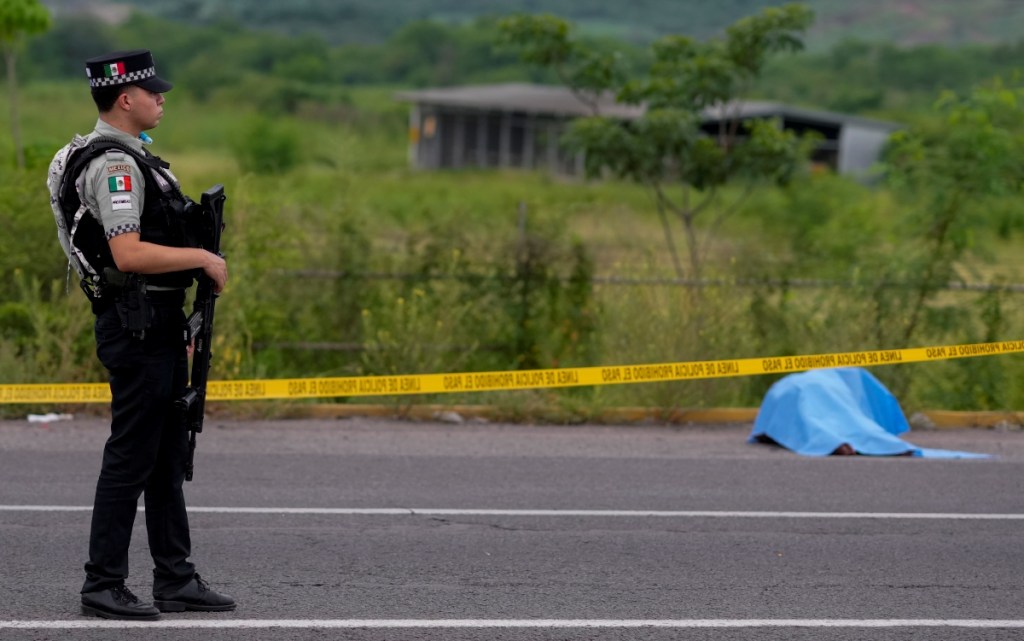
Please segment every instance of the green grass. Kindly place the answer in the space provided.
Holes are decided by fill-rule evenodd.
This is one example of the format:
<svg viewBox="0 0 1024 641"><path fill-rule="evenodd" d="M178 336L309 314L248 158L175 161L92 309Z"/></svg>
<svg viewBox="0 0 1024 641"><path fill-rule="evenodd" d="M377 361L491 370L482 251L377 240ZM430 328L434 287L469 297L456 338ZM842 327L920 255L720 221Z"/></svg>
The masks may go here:
<svg viewBox="0 0 1024 641"><path fill-rule="evenodd" d="M555 179L540 173L505 171L419 172L407 166L404 106L392 102L390 90L352 91L345 105L303 107L297 117L280 117L300 143L298 165L278 175L244 174L230 149L253 111L244 105L194 102L171 92L153 150L170 161L186 192L196 195L215 181L225 184L228 195L226 249L232 276L218 313L217 378L271 377L507 369L516 361L499 347L515 337L516 292L495 279L464 279L514 268L523 210L528 232L546 247L545 267L565 277L572 267L571 243L582 243L597 275L639 279L673 277L656 212L646 192L632 184ZM570 293L551 290L552 299L535 299L543 313L529 321L542 324L544 366L627 364L790 355L888 348L892 329L904 321L905 302L897 291L873 298L870 284L816 290L728 282L769 277L853 279L889 249L876 243L902 214L899 203L884 189L867 189L830 176L819 176L788 190L764 188L728 220L711 246L708 274L725 280L699 295L681 287L596 284L586 309L590 320L571 317ZM19 237L4 240L5 274L21 268L25 281L2 291L9 306L0 317L0 369L6 382L37 380L99 380L78 291L62 295L63 267L43 189L45 166L35 165L22 173L4 166L16 180L0 187L0 217ZM581 415L603 407L647 405L665 408L757 404L774 377L757 377L554 392L419 399L443 402L494 402L538 416L557 408ZM911 382L903 399L907 408L1024 408L1016 357L997 358L877 369L881 379L897 382L908 371ZM1021 296L1003 295L995 321L982 293L950 291L934 301L935 322L918 339L928 344L1018 339L1024 334ZM81 86L36 84L25 88L22 103L24 139L33 149L55 149L74 133L90 131L96 115ZM1003 237L980 230L976 241L989 249L990 259L972 258L963 269L987 281L1021 281L1017 231ZM444 278L431 281L302 278L288 273L308 269L360 272L428 272ZM280 345L295 342L355 343L370 348L362 352L311 352ZM593 321L592 339L561 348L551 338L582 331ZM74 350L43 338L54 335L74 336ZM12 157L8 138L0 138L0 163ZM0 127L7 128L5 96L0 96Z"/></svg>

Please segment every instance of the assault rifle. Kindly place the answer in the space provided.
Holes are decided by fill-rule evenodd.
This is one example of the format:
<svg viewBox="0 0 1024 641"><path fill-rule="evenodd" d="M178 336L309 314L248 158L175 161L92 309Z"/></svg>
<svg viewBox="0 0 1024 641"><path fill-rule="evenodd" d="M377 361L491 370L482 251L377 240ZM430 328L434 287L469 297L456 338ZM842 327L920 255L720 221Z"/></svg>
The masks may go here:
<svg viewBox="0 0 1024 641"><path fill-rule="evenodd" d="M188 457L185 475L185 481L192 481L197 434L203 430L207 382L210 365L215 303L218 296L214 289L214 281L204 273L200 273L192 312L186 322L186 342L194 345L193 360L189 383L183 396L175 404L181 413L184 425L189 432ZM217 184L203 193L198 208L201 246L208 251L220 255L221 234L223 227L223 209L226 198L222 184Z"/></svg>

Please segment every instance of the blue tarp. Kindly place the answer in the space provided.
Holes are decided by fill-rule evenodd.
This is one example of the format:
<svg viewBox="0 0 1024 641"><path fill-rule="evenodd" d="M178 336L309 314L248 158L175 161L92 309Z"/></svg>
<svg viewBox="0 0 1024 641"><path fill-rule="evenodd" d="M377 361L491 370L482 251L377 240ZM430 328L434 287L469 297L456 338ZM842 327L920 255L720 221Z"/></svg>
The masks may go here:
<svg viewBox="0 0 1024 641"><path fill-rule="evenodd" d="M859 454L882 456L905 455L934 458L989 458L984 454L920 448L903 440L897 436L909 431L910 427L896 398L869 372L858 367L816 370L789 375L776 382L769 390L762 403L749 442L773 442L800 454L812 456L828 456L845 444Z"/></svg>

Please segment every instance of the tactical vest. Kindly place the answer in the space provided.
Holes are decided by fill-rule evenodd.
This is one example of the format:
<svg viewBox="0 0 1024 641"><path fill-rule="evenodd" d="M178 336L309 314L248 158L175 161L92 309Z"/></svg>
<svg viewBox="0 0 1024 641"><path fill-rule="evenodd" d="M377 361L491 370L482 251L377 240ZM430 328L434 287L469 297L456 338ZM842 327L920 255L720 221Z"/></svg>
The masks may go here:
<svg viewBox="0 0 1024 641"><path fill-rule="evenodd" d="M62 247L83 281L83 289L90 298L102 296L104 269L116 267L102 225L84 204L78 189L78 178L92 160L109 150L115 149L133 156L145 178L144 206L140 216L141 241L172 247L198 247L199 243L195 235L194 202L182 193L175 179L168 172L169 165L158 157L138 151L121 141L106 136L87 141L79 137L57 153L50 167L51 199ZM145 275L148 285L164 288L185 288L190 287L199 270Z"/></svg>

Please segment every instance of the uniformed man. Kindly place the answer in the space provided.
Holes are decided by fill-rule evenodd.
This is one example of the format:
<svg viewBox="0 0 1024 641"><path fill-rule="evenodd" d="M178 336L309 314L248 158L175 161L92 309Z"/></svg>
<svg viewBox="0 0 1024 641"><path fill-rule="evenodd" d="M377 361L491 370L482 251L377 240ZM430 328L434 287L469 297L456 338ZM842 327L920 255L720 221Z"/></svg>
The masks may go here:
<svg viewBox="0 0 1024 641"><path fill-rule="evenodd" d="M187 347L183 337L185 292L200 269L213 280L218 293L228 280L224 259L189 243L184 214L189 206L168 166L144 150L151 140L144 132L158 126L164 114L165 94L173 85L157 75L152 55L147 49L112 53L87 60L86 69L99 117L94 131L71 146L104 140L116 143L96 155L73 180L81 218L93 217L94 232L72 220L73 229L60 229L61 241L80 274L93 306L98 357L109 372L112 401L111 434L105 445L95 497L85 581L81 593L82 613L111 619L155 620L160 612L234 610L235 600L210 588L190 563L191 543L182 487L187 456L187 433L172 405L184 393L187 382ZM144 495L146 528L153 561L153 604L143 603L127 588L129 546L139 495ZM75 236L98 235L101 251L83 252L69 240ZM66 155L50 167L64 171Z"/></svg>

